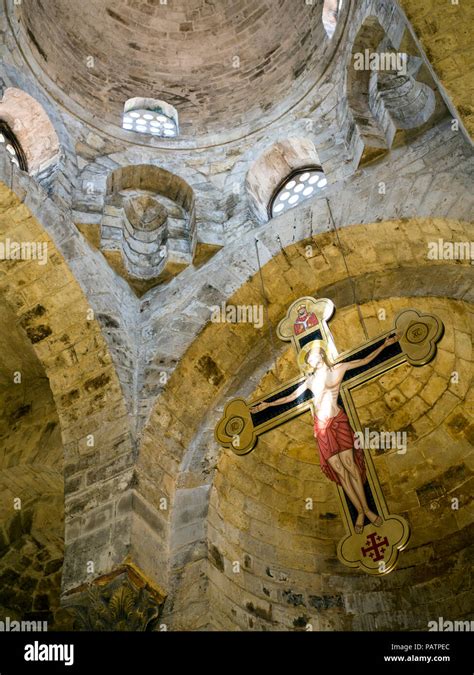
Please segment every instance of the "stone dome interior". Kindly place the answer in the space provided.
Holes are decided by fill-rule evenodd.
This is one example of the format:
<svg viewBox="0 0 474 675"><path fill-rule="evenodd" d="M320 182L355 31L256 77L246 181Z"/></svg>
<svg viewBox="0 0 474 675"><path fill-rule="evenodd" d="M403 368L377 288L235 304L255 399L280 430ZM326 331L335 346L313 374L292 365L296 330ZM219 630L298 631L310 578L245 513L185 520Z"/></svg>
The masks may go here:
<svg viewBox="0 0 474 675"><path fill-rule="evenodd" d="M36 63L51 81L80 108L111 124L120 126L124 102L132 96L150 96L167 101L178 109L181 134L203 135L255 123L263 116L287 110L316 83L333 48L322 23L322 0L309 4L292 0L220 0L175 0L167 4L154 0L144 4L119 0L111 5L90 0L79 3L69 0L58 3L25 0L19 5L11 5L10 15L16 25L17 40L30 49Z"/></svg>

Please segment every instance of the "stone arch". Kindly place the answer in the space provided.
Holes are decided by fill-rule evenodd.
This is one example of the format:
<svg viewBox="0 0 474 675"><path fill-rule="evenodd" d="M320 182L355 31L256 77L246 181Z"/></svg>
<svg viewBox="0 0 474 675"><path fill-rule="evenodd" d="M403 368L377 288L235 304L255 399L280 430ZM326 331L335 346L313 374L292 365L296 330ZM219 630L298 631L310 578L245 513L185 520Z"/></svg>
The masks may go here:
<svg viewBox="0 0 474 675"><path fill-rule="evenodd" d="M259 222L268 222L268 206L275 191L280 183L295 170L311 165L321 166L320 160L314 143L308 138L289 138L278 142L265 151L251 166L246 176L246 188L251 208Z"/></svg>
<svg viewBox="0 0 474 675"><path fill-rule="evenodd" d="M365 55L375 53L385 36L385 31L381 24L376 16L368 16L363 21L354 40L347 67L347 96L349 108L353 116L361 137L365 145L375 148L390 148L395 134L395 127L378 92L377 83L377 72L367 67Z"/></svg>
<svg viewBox="0 0 474 675"><path fill-rule="evenodd" d="M440 218L448 217L452 220L469 221L474 200L466 190L466 180L463 176L464 162L459 165L459 180L449 180L449 194L446 189L448 174L425 174L418 179L421 189L430 197L419 204L419 198L414 199L412 176L401 172L392 180L390 192L397 195L396 201L379 197L376 167L367 167L364 179L365 190L341 188L337 195L332 195L329 189L327 199L314 199L306 206L297 207L266 224L257 231L260 262L263 266L293 241L300 241L311 235L326 233L330 240L335 221L343 234L347 227L361 223L370 224L378 221L391 223L402 217L402 222L414 222L414 206L418 205L416 216L422 223L434 213ZM247 282L248 278L258 272L255 244L255 230L249 229L199 269L193 269L193 284L189 284L189 277L186 271L170 283L170 301L162 305L162 295L150 294L145 315L146 331L142 332L144 347L151 358L140 374L140 382L147 395L140 403L139 428L146 424L155 399L164 389L157 376L160 371L170 374L210 317L209 306L220 304ZM313 270L322 284L330 283L325 276L331 272L327 261L338 258L336 246L318 259L322 264ZM391 224L379 228L385 231L388 242L381 260L390 262L398 259L399 251L395 243ZM292 285L291 276L287 270L277 270L273 283L280 283L283 294ZM261 302L261 288L258 282L255 288L255 302ZM306 257L300 262L306 270L310 257ZM366 238L361 236L360 247L366 247ZM354 267L358 270L358 257L354 255ZM418 238L419 227L414 223L413 228ZM419 254L416 259L424 263L424 256ZM333 221L329 217L328 202L331 209ZM421 254L426 248L426 243L422 243ZM435 228L432 235L436 241Z"/></svg>
<svg viewBox="0 0 474 675"><path fill-rule="evenodd" d="M359 146L354 152L354 163L358 165L364 152L367 158L372 158L392 147L398 130L422 129L435 113L441 117L447 111L437 98L437 86L432 77L421 70L424 62L416 45L400 16L395 23L387 24L384 15L377 16L375 12L362 19L352 44L352 49L347 64L346 75L347 105L355 126L355 134L351 141ZM422 73L420 81L416 78Z"/></svg>
<svg viewBox="0 0 474 675"><path fill-rule="evenodd" d="M13 87L9 87L4 91L0 106L0 119L4 119L15 135L25 155L30 175L34 176L41 182L52 174L60 159L60 143L54 127L44 109L38 101L24 91Z"/></svg>
<svg viewBox="0 0 474 675"><path fill-rule="evenodd" d="M204 587L209 565L215 568L210 572L216 583L214 598L223 594L238 605L238 596L244 594L237 579L234 594L215 580L226 570L227 581L233 578L232 561L239 561L242 573L253 573L251 562L246 566L242 550L238 555L234 546L246 516L242 516L244 494L257 503L262 482L257 490L256 476L268 484L266 493L268 497L279 480L293 488L295 480L282 478L287 470L291 477L291 465L295 458L309 464L304 480L316 479L317 502L326 502L321 525L318 536L327 539L330 530L334 537L325 550L325 555L335 555L335 545L342 529L338 521L339 507L330 485L319 475L310 420L301 418L289 434L296 451L265 468L267 455L289 444L286 429L267 434L265 443L256 448L248 467L242 466L242 459L218 448L213 437L213 431L227 400L237 396L252 400L277 385L273 359L268 344L262 344L250 352L232 382L232 388L219 398L214 409L202 422L183 458L174 499L170 538L172 572L169 583L170 603L166 609L167 619L177 628L194 630L203 626L199 623L206 614L203 597L190 609L189 597L197 597L196 583ZM371 335L384 330L376 316L380 307L395 313L411 304L433 311L433 303L446 322L455 315L455 328L449 326L448 345L441 346L436 367L413 373L406 366L394 377L384 379L383 386L390 406L391 428L403 429L405 415L409 415L410 439L416 441L418 461L422 461L421 449L428 449L440 425L452 435L456 418L460 422L459 438L466 438L456 461L461 461L469 443L469 402L461 400L469 389L472 369L469 359L470 329L463 300L438 301L439 289L430 287L431 275L424 288L419 288L415 298L406 283L408 272L403 267L390 278L378 301L363 302L362 310ZM322 290L321 294L339 300L339 323L335 326L338 344L344 349L364 340L356 309L351 303L351 291L347 283L347 294L343 294L334 286ZM212 517L207 510L216 497L214 471L220 457L227 463L220 480L221 499L229 498L229 510L222 516L214 509ZM278 357L280 381L296 376L291 350L284 347ZM370 402L360 413L363 425L377 428L381 405ZM463 384L457 391L450 383L452 369L463 368ZM280 629L294 629L299 626L286 623L299 615L280 612ZM259 519L267 523L271 518L281 526L277 511L272 514L261 505ZM453 356L453 341L463 340L466 360ZM238 474L235 484L225 486L225 475L232 465ZM452 485L461 488L467 477L462 468ZM258 611L253 625L236 622L244 629L269 625L258 621ZM410 397L414 385L428 401ZM438 463L449 469L441 450L436 454ZM311 555L300 549L298 553L311 566ZM215 534L209 538L207 531L208 514ZM347 578L335 561L334 574ZM355 624L366 629L367 625L359 615ZM231 626L217 622L214 627L226 629ZM308 568L306 582L311 589L311 576ZM226 531L234 545L225 544ZM270 576L277 576L280 570L273 567ZM348 625L340 622L332 625L341 629ZM252 617L241 602L242 613ZM398 298L389 300L393 288ZM216 611L208 608L207 615L215 616ZM407 558L406 567L412 567L412 558ZM425 417L431 406L434 413ZM386 470L381 477L388 482ZM331 604L320 609L338 607ZM267 546L266 556L273 547ZM258 537L252 540L254 548Z"/></svg>
<svg viewBox="0 0 474 675"><path fill-rule="evenodd" d="M213 427L223 405L226 383L237 381L240 376L249 379L246 395L250 395L258 382L252 375L261 363L269 363L271 356L266 336L245 325L208 324L189 348L158 398L144 431L138 466L138 481L147 480L151 474L157 478L155 499L168 498L170 506L166 528L173 563L168 582L173 599L167 611L172 615L178 608L180 594L186 595L194 589L196 600L196 619L198 623L206 613L199 608L197 584L205 584L207 552L206 517L212 473L218 451L212 440ZM441 228L452 227L453 237L464 238L468 228L465 224L446 221L417 219L408 221L350 227L344 230L343 244L350 269L357 269L356 287L359 303L369 302L374 298L405 297L424 294L430 297L447 294L462 299L469 285L470 266L442 262L433 264L421 253ZM353 294L342 259L338 259L332 233L314 235L312 259L306 256L309 239L290 246L270 260L263 269L269 303L270 318L274 326L296 294L318 293L329 294L340 307L353 305ZM226 301L231 304L251 304L259 301L259 280L256 274ZM377 254L378 248L385 249L388 230L397 232L397 253L392 258ZM199 396L193 396L193 414L186 410L186 394L199 391ZM238 383L225 397L243 394ZM362 242L367 249L363 260L359 254ZM226 344L226 349L216 353L215 344ZM218 410L207 418L207 413L216 406ZM199 427L197 420L204 420Z"/></svg>
<svg viewBox="0 0 474 675"><path fill-rule="evenodd" d="M113 171L109 176L107 180L107 195L126 189L141 189L156 193L169 198L183 206L191 214L194 208L194 197L192 189L184 180L168 171L157 166L151 165L137 164L120 167Z"/></svg>
<svg viewBox="0 0 474 675"><path fill-rule="evenodd" d="M30 341L48 379L58 415L64 452L66 530L66 548L62 589L68 590L87 579L86 561L93 557L97 574L109 571L118 558L121 562L126 557L127 542L114 537L112 523L123 530L126 517L123 510L116 514L116 502L123 498L132 479L133 447L127 406L122 389L98 320L90 314L90 303L52 239L27 205L4 183L0 181L0 234L15 241L45 242L48 252L48 264L41 268L35 259L22 260L20 266L14 261L5 264L5 272L0 283L0 292ZM48 214L54 213L54 206L50 202Z"/></svg>

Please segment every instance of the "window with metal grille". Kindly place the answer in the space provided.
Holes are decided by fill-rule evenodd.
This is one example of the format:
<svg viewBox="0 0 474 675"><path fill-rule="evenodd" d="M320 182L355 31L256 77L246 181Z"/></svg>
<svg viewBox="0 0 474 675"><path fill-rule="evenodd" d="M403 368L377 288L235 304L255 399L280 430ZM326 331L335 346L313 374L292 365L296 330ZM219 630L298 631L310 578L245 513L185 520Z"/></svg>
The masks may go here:
<svg viewBox="0 0 474 675"><path fill-rule="evenodd" d="M327 180L321 167L317 166L308 166L294 171L282 181L275 191L269 206L269 216L274 217L283 213L307 200L316 196L325 190L327 184Z"/></svg>
<svg viewBox="0 0 474 675"><path fill-rule="evenodd" d="M23 171L28 171L27 162L26 157L15 135L7 123L0 120L0 146L5 148L10 157L11 161Z"/></svg>

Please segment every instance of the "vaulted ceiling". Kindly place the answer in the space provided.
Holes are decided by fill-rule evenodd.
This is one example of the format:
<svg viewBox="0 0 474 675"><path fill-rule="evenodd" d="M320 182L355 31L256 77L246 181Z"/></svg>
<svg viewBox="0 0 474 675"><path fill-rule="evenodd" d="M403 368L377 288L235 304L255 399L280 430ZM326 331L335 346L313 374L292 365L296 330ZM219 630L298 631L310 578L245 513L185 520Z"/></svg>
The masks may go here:
<svg viewBox="0 0 474 675"><path fill-rule="evenodd" d="M50 2L46 0L25 0L14 7L14 20L21 39L45 74L76 104L104 121L120 125L124 101L131 97L145 96L163 99L177 107L183 133L201 134L247 124L259 119L262 114L288 108L317 81L334 48L326 35L322 21L322 0L316 0L311 4L293 0L186 0L136 2L117 0L112 3L93 0Z"/></svg>

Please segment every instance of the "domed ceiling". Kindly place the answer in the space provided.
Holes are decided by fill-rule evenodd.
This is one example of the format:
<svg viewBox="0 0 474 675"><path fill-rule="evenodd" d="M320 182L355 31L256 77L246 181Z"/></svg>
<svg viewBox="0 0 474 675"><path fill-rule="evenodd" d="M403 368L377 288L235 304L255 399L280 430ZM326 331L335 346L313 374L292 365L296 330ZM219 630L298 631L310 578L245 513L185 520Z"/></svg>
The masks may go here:
<svg viewBox="0 0 474 675"><path fill-rule="evenodd" d="M10 21L20 47L35 71L44 74L65 97L63 101L68 106L68 100L100 121L120 126L124 102L129 98L139 96L162 99L178 108L182 136L214 134L243 127L263 125L264 116L272 118L291 108L317 82L329 60L336 44L327 37L322 21L322 0L308 4L303 0L168 0L166 4L159 1L105 0L23 0L19 5L7 0Z"/></svg>

